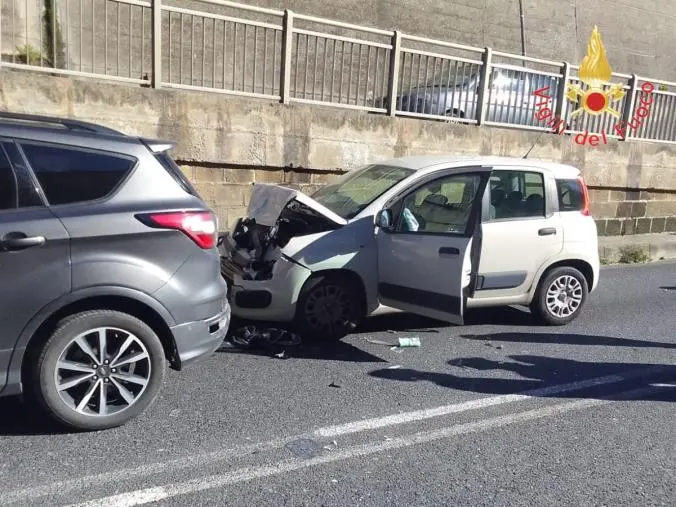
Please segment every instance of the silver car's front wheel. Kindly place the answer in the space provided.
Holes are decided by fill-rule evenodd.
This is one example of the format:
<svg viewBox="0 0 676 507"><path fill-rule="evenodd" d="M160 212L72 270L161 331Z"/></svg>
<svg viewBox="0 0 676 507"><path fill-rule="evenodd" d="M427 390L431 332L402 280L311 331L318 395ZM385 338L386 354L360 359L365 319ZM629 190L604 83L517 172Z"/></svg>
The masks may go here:
<svg viewBox="0 0 676 507"><path fill-rule="evenodd" d="M144 411L157 396L166 370L166 361L163 347L156 333L145 323L133 316L121 312L106 310L96 310L76 314L61 321L42 349L34 369L33 388L39 402L54 419L71 428L91 430L108 428L123 424Z"/></svg>

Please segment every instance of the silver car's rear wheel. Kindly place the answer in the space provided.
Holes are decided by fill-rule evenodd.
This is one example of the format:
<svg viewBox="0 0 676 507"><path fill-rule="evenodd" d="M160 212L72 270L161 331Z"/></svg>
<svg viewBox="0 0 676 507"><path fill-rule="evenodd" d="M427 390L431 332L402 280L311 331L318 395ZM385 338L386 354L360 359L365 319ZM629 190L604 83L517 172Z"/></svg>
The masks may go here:
<svg viewBox="0 0 676 507"><path fill-rule="evenodd" d="M564 318L573 314L580 308L583 298L583 291L581 283L573 276L567 275L562 275L553 280L547 289L546 300L547 307L550 313L555 316L560 318Z"/></svg>
<svg viewBox="0 0 676 507"><path fill-rule="evenodd" d="M110 327L100 327L83 332L66 345L57 363L54 376L54 381L61 400L73 410L83 415L103 416L116 414L133 406L142 396L150 382L152 367L148 350L141 340L128 331Z"/></svg>
<svg viewBox="0 0 676 507"><path fill-rule="evenodd" d="M544 275L540 282L530 309L545 323L549 325L563 325L575 319L580 313L586 301L588 290L588 283L586 277L576 268L565 266L560 266L552 269Z"/></svg>
<svg viewBox="0 0 676 507"><path fill-rule="evenodd" d="M34 366L31 384L37 400L50 416L66 426L76 429L97 430L121 425L138 415L150 405L157 396L163 380L167 362L162 344L158 336L147 324L135 317L122 312L107 310L94 310L73 315L62 320L40 351Z"/></svg>

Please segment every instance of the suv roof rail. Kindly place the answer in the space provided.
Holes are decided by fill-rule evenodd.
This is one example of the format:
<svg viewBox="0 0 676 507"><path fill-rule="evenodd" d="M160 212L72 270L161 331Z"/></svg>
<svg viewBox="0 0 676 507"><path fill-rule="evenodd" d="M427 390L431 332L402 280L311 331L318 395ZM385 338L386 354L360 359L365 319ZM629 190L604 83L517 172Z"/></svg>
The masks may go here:
<svg viewBox="0 0 676 507"><path fill-rule="evenodd" d="M70 130L81 131L85 131L103 134L111 134L121 136L125 135L120 132L101 125L67 118L38 115L0 111L0 121L6 119L42 123L48 123L62 126Z"/></svg>

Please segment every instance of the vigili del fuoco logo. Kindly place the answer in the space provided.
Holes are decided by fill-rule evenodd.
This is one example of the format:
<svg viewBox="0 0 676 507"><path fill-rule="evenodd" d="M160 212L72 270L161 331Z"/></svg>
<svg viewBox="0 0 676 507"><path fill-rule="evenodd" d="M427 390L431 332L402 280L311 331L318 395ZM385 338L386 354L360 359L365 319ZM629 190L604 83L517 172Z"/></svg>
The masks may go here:
<svg viewBox="0 0 676 507"><path fill-rule="evenodd" d="M577 107L571 112L571 119L584 113L594 116L599 116L607 112L619 120L614 127L614 132L622 138L626 137L626 126L636 130L642 123L641 118L648 116L653 99L651 94L655 86L646 81L640 88L645 93L640 98L641 106L637 108L631 121L627 122L620 120L621 114L616 108L621 100L626 94L623 84L611 83L612 72L598 27L594 26L587 48L587 53L579 68L579 80L588 87L585 91L580 85L567 84L565 97ZM567 123L565 119L553 116L551 105L551 97L547 93L550 87L544 87L534 91L534 95L539 98L534 115L537 120L544 121L558 134L563 134L567 127ZM604 128L600 134L592 134L588 131L576 134L574 141L578 144L584 144L588 143L592 146L598 146L600 142L607 145L607 134Z"/></svg>

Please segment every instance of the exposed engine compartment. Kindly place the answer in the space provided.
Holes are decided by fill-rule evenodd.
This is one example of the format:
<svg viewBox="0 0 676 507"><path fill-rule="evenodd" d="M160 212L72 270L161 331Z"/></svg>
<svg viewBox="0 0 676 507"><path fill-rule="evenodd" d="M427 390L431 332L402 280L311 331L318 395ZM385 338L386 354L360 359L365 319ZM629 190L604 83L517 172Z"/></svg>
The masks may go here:
<svg viewBox="0 0 676 507"><path fill-rule="evenodd" d="M266 280L271 278L274 265L282 255L281 251L289 242L291 238L333 230L342 227L310 207L294 198L286 204L274 225L270 227L256 223L255 219L249 218L239 218L231 233L226 234L219 243L219 249L221 256L221 271L226 280L231 280L233 272L237 272L246 280Z"/></svg>

